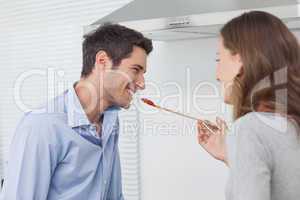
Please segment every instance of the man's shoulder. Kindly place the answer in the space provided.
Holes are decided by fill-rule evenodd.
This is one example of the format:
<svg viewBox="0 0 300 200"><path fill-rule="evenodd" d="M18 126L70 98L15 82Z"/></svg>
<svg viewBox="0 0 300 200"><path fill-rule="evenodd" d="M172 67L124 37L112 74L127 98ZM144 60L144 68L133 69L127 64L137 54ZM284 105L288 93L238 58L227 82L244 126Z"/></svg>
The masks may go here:
<svg viewBox="0 0 300 200"><path fill-rule="evenodd" d="M42 112L35 111L32 111L25 113L23 116L22 122L25 123L33 125L42 126L47 126L47 127L55 125L55 124L60 125L67 125L67 117L66 113L54 112L46 112L48 111Z"/></svg>
<svg viewBox="0 0 300 200"><path fill-rule="evenodd" d="M62 94L57 96L42 106L36 109L24 113L22 122L23 121L31 124L38 125L50 126L58 123L59 124L67 124L67 114L65 108L65 99L66 91Z"/></svg>
<svg viewBox="0 0 300 200"><path fill-rule="evenodd" d="M19 122L15 132L15 136L21 137L32 138L31 136L35 136L37 140L49 140L50 143L59 140L61 140L62 134L59 133L61 133L61 129L67 128L66 116L67 115L63 113L59 113L39 112L31 111L24 114Z"/></svg>

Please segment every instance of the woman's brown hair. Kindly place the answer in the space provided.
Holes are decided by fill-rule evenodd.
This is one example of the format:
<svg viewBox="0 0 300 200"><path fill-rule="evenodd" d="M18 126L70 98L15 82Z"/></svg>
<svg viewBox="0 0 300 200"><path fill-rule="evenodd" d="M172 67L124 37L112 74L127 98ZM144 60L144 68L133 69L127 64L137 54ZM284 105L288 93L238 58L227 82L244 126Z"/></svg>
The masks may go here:
<svg viewBox="0 0 300 200"><path fill-rule="evenodd" d="M279 18L266 12L258 11L251 11L233 19L226 24L221 30L221 34L225 47L230 50L232 54L239 54L243 64L241 75L235 78L232 87L232 101L235 119L239 118L249 112L254 111L278 112L293 118L300 127L300 47L297 39Z"/></svg>

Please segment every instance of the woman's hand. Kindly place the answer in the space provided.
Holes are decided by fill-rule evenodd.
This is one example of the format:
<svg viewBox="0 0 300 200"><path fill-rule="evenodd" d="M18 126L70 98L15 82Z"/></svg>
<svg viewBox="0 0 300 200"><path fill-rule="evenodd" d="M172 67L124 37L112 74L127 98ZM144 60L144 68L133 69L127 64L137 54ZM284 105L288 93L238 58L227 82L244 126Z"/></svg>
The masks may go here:
<svg viewBox="0 0 300 200"><path fill-rule="evenodd" d="M198 143L211 155L218 160L223 161L227 166L228 164L226 154L226 145L225 141L226 135L225 133L227 128L225 121L217 117L216 122L218 124L212 124L211 122L207 121L198 120Z"/></svg>

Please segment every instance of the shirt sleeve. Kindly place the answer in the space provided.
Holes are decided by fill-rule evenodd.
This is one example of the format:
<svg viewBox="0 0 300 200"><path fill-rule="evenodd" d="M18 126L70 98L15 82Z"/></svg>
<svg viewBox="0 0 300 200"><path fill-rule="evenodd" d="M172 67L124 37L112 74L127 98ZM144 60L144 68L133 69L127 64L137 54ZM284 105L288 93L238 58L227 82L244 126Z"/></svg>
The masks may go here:
<svg viewBox="0 0 300 200"><path fill-rule="evenodd" d="M270 161L270 155L267 150L258 132L252 128L256 124L252 124L250 120L244 119L235 129L232 133L227 136L227 152L230 170L228 183L227 188L227 200L270 200L270 182L271 178Z"/></svg>
<svg viewBox="0 0 300 200"><path fill-rule="evenodd" d="M13 139L10 148L8 163L4 184L3 195L3 199L16 200L46 200L51 179L51 175L56 165L56 161L55 150L51 144L51 140L49 137L51 129L48 128L47 124L47 120L41 120L37 117L33 117L25 116L17 128Z"/></svg>

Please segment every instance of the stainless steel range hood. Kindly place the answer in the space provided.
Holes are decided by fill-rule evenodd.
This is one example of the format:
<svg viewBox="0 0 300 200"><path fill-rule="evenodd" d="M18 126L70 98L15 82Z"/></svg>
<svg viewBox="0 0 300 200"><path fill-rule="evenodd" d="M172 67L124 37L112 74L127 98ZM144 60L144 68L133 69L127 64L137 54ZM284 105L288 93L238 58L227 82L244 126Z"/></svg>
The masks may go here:
<svg viewBox="0 0 300 200"><path fill-rule="evenodd" d="M291 29L296 30L300 29L300 0L212 0L134 0L125 6L98 20L91 25L87 27L86 32L93 30L96 27L106 22L113 22L121 24L143 32L147 36L155 40L160 40L164 41L175 40L193 39L207 37L216 37L220 28L226 21L246 11L253 10L263 10L274 14L283 19Z"/></svg>

